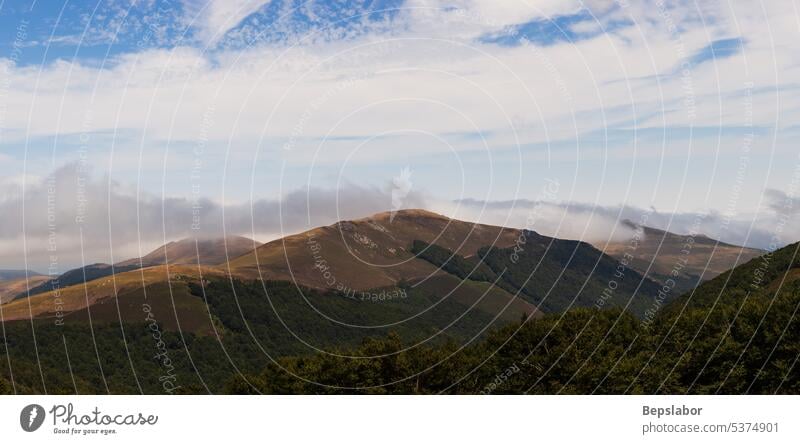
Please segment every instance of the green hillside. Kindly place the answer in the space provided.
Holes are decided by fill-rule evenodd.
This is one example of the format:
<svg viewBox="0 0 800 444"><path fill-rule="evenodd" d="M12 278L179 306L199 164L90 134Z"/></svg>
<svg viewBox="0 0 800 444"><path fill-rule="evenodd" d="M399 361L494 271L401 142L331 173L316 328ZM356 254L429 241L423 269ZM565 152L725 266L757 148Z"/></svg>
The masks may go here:
<svg viewBox="0 0 800 444"><path fill-rule="evenodd" d="M442 247L417 240L412 244L412 251L420 258L459 278L480 281L491 282L511 293L520 295L546 313L560 313L573 307L624 308L640 317L656 297L661 286L586 243L547 237L527 230L521 236L517 246L505 248L491 247L481 248L476 256L465 258Z"/></svg>
<svg viewBox="0 0 800 444"><path fill-rule="evenodd" d="M516 393L702 394L707 393L732 394L800 394L800 321L800 262L796 256L799 244L794 244L741 266L702 285L692 294L688 294L659 309L650 322L618 310L577 309L506 327L492 333L487 340L459 351L454 345L402 352L402 340L394 337L369 342L351 353L361 356L374 356L394 352L392 356L365 361L324 356L287 358L246 379L237 377L231 387L235 392L253 393L253 385L261 393L337 393L353 391L375 393Z"/></svg>
<svg viewBox="0 0 800 444"><path fill-rule="evenodd" d="M191 297L203 298L218 334L172 330L167 323L158 323L159 339L155 341L152 324L145 321L125 323L97 322L92 329L84 323L58 326L47 320L16 322L6 323L0 362L11 363L0 367L0 393L164 393L164 377L173 377L180 393L476 393L743 394L800 394L800 322L800 264L797 243L724 273L674 301L650 308L642 319L620 309L574 308L565 312L490 323L497 305L482 306L476 297L489 287L477 281L479 291L470 297L445 298L428 288L408 290L408 298L367 304L335 293L309 293L307 300L298 298L292 283L266 282L266 294L262 285L214 280L205 282L205 297L196 284L189 286ZM423 317L366 332L332 322L311 321L315 309L341 322L373 320L388 322L440 301L440 309ZM316 353L281 327L284 323L313 346L325 349ZM439 328L452 323L445 333L420 344ZM461 317L465 306L475 306L475 313Z"/></svg>

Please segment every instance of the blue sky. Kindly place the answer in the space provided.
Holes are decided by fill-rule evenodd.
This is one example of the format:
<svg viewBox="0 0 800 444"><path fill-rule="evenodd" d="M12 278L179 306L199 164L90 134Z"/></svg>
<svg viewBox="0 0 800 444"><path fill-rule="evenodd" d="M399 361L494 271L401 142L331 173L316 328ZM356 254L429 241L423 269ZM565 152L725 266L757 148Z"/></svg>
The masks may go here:
<svg viewBox="0 0 800 444"><path fill-rule="evenodd" d="M262 201L293 207L290 196L334 193L357 196L365 190L389 196L399 174L408 168L418 204L454 216L493 223L524 223L524 213L454 206L454 201L505 202L536 200L546 179L562 183L554 218L570 215L571 203L598 207L607 219L609 209L655 209L667 215L734 214L735 229L714 220L705 230L741 243L765 243L777 220L769 212L777 192L790 192L797 168L798 64L796 11L790 5L770 4L764 7L724 2L671 2L428 0L299 1L277 0L36 1L0 1L0 197L8 206L44 190L48 176L70 172L106 191L92 206L109 212L111 194L148 203L202 198L231 210ZM370 211L390 209L392 199L362 207L352 200L339 198L337 211L286 225L238 226L232 230L266 238ZM572 238L603 238L614 234L586 227L614 225L572 216L573 224L546 223L542 230ZM163 223L149 230L160 235L126 241L131 248L187 234ZM65 221L75 212L75 196L62 198ZM16 243L20 236L8 229L1 242ZM675 232L687 229L676 215L673 221ZM785 242L800 233L782 233Z"/></svg>
<svg viewBox="0 0 800 444"><path fill-rule="evenodd" d="M619 5L608 10L603 10L594 12L587 9L582 9L574 13L537 18L523 23L514 24L507 26L498 32L481 37L482 42L513 46L520 45L525 40L541 46L549 46L566 43L575 43L594 38L602 34L613 33L619 29L634 26L635 21L625 18L606 18L611 17L619 10Z"/></svg>

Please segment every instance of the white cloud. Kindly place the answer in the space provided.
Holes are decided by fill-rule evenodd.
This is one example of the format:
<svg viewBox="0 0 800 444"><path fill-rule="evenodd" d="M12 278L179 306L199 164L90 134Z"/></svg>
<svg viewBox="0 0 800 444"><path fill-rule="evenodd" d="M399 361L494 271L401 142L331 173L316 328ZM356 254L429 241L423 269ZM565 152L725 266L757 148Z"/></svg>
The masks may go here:
<svg viewBox="0 0 800 444"><path fill-rule="evenodd" d="M219 203L203 198L199 200L159 196L142 192L129 184L120 184L106 177L96 177L69 165L38 181L25 181L25 199L21 198L21 185L8 182L0 184L0 268L18 268L25 266L43 273L54 260L57 272L94 262L116 262L145 254L165 242L188 237L218 237L224 235L242 235L265 241L343 220L359 218L391 209L426 208L457 219L487 224L531 229L548 236L586 241L598 245L630 238L632 231L619 223L625 219L639 221L643 213L648 212L647 225L679 233L687 233L695 228L699 213L674 213L649 210L628 205L608 206L565 201L567 190L560 185L548 188L546 183L535 200L495 201L468 200L457 202L441 199L411 187L404 193L401 206L396 208L390 182L383 187L365 187L345 182L336 188L296 188L277 199L257 199L251 202ZM758 214L739 214L728 222L722 214L713 212L704 214L700 232L727 242L769 249L771 242L781 246L800 237L796 224L781 222L788 202L792 202L790 220L797 216L800 206L797 198L770 189L766 194L768 208ZM194 230L193 210L199 210L199 227Z"/></svg>
<svg viewBox="0 0 800 444"><path fill-rule="evenodd" d="M242 20L256 12L262 7L270 2L270 0L183 0L184 8L188 19L197 31L197 35L206 45L213 46L224 37L227 32L240 24Z"/></svg>
<svg viewBox="0 0 800 444"><path fill-rule="evenodd" d="M780 247L800 239L800 232L794 224L785 225L780 222L780 214L769 209L757 214L737 214L732 220L717 212L667 212L626 205L609 206L557 201L552 202L532 201L524 200L497 202L469 201L454 204L449 207L450 213L465 220L530 229L547 236L585 241L597 245L623 241L632 237L633 231L620 222L627 220L639 223L645 219L645 225L679 234L686 234L695 230L699 233L731 244L763 249ZM767 197L770 205L779 205L781 193L772 192Z"/></svg>
<svg viewBox="0 0 800 444"><path fill-rule="evenodd" d="M277 199L262 199L241 203L218 203L202 197L192 198L163 197L143 192L130 184L121 184L107 177L96 177L72 164L61 168L39 181L25 181L23 198L22 185L8 182L0 183L0 268L28 267L43 272L54 259L59 272L84 264L99 262L111 263L143 255L166 242L187 237L220 237L224 235L242 235L265 241L346 219L353 219L392 208L391 186L380 188L345 184L335 189L311 188L291 191ZM410 190L403 200L403 208L426 207L425 200L419 192Z"/></svg>
<svg viewBox="0 0 800 444"><path fill-rule="evenodd" d="M694 175L679 183L681 171L671 171L670 184L654 191L674 197L674 207L685 212L697 207L698 183L713 190L704 205L718 209L726 203L734 170L718 170L715 183L704 183L715 166L736 163L743 142L731 136L675 137L669 128L767 126L779 133L800 119L800 93L794 83L800 76L796 16L785 4L756 5L745 2L671 2L661 11L655 2L627 2L627 7L615 9L612 1L584 2L606 22L628 19L635 24L590 39L547 46L507 47L481 43L475 38L517 23L577 12L581 2L460 0L448 2L408 1L387 30L337 39L297 39L299 45L263 44L244 49L164 48L124 54L104 65L58 62L44 66L17 66L5 60L1 83L0 108L14 111L3 114L3 142L18 159L37 137L59 135L57 142L85 133L113 135L105 143L104 163L115 173L121 168L165 178L192 162L191 147L205 137L207 156L215 160L204 165L206 176L222 176L237 166L249 172L258 153L258 166L289 167L301 181L312 162L336 165L391 163L412 156L423 158L442 153L485 149L500 151L522 145L525 174L545 163L538 147L557 141L581 141L553 155L554 162L575 176L573 186L591 193L605 185L579 170L587 161L612 179L627 177L630 158L657 172L664 159L685 155ZM191 2L186 11L205 43L214 44L266 2L216 1L208 3ZM759 166L760 184L747 182L748 208L753 209L764 187L785 183L777 168L787 164L793 145L764 138L754 145L753 160L767 159L777 167ZM673 74L682 61L717 39L742 36L746 44L742 53L693 66L687 77ZM638 134L620 147L597 136L609 128ZM628 205L623 193L602 195L600 204ZM394 132L395 137L385 137L354 154L365 138ZM261 186L254 198L276 195L278 187ZM664 129L664 137L645 137L637 132ZM479 168L466 174L476 178L486 172ZM647 207L651 200L642 197L636 204ZM514 191L497 185L500 196ZM670 33L670 23L679 27L680 34ZM606 172L606 163L622 162ZM530 190L522 190L521 198L530 198ZM442 168L443 175L456 168Z"/></svg>
<svg viewBox="0 0 800 444"><path fill-rule="evenodd" d="M782 108L775 108L775 94L787 94L775 80L776 66L785 82L800 74L795 51L774 47L761 31L765 22L743 19L736 28L730 22L686 29L677 43L660 32L664 23L652 22L652 12L640 18L633 27L586 41L543 48L501 47L476 43L473 35L460 37L446 28L460 9L433 9L430 32L414 8L397 20L410 20L407 28L400 21L393 36L369 35L357 39L294 47L261 46L244 50L228 50L209 55L201 49L179 48L132 53L119 58L112 68L101 69L64 62L50 65L40 72L37 67L12 69L9 78L11 85L7 101L17 112L8 117L8 127L25 129L25 135L81 132L85 113L91 111L94 129L143 128L156 138L192 141L203 113L213 105L217 115L209 136L217 141L233 138L250 145L264 134L284 139L301 127L306 138L331 137L369 136L400 125L440 133L473 132L476 126L486 132L511 132L508 117L528 120L539 130L522 142L528 143L568 137L616 122L603 122L604 114L624 106L630 110L618 120L629 123L650 118L650 123L663 121L667 125L735 125L743 122L740 100L730 96L743 90L746 83L777 88L757 96L756 125L787 121L796 112L787 99L779 102ZM681 59L708 45L719 30L747 36L745 53L694 67L689 78L662 75L675 69ZM492 8L489 3L466 1L460 7L478 16L489 14L494 22L505 24L575 9L556 2L525 6L526 2L508 2L515 5ZM206 9L210 29L228 22L219 17L233 16L233 24L255 6L241 7L238 2L211 2ZM426 105L408 99L435 101L447 105L435 110L415 110ZM684 99L693 99L697 117L688 119ZM351 118L335 128L341 116L352 114ZM786 35L786 22L773 29ZM584 117L573 123L573 113L582 113ZM624 18L632 11L624 10L615 13Z"/></svg>

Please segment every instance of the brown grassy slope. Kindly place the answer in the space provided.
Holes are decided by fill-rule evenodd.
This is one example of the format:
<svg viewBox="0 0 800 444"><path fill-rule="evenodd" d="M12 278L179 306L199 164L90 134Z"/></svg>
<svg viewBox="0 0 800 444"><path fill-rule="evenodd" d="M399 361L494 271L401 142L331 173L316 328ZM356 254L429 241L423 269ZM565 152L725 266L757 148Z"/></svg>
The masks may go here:
<svg viewBox="0 0 800 444"><path fill-rule="evenodd" d="M162 284L168 282L180 282L188 280L199 280L200 272L196 266L175 266L158 266L126 272L63 288L56 291L50 291L10 302L2 305L2 316L4 321L34 318L43 318L55 316L57 312L66 313L76 312L85 308L116 296L146 289L155 284ZM202 267L203 275L210 274L220 275L223 273L208 267Z"/></svg>
<svg viewBox="0 0 800 444"><path fill-rule="evenodd" d="M0 280L0 304L6 303L12 299L17 295L26 292L28 288L33 288L40 284L49 280L49 276L39 275L31 276L27 278L19 278L7 280Z"/></svg>
<svg viewBox="0 0 800 444"><path fill-rule="evenodd" d="M678 274L682 280L696 282L702 274L702 282L711 279L724 272L763 254L763 251L724 243L702 235L695 236L692 243L686 243L690 236L677 234L649 227L639 227L643 230L644 238L633 251L628 241L610 244L606 246L598 245L607 254L619 260L623 258L626 252L631 252L635 258L631 267L643 274L650 266L650 277L662 281L667 278L678 264L685 264ZM629 227L638 228L632 222L624 221Z"/></svg>
<svg viewBox="0 0 800 444"><path fill-rule="evenodd" d="M245 254L229 263L234 276L245 280L259 277L255 264L257 256L265 279L292 280L286 260L287 254L297 283L316 288L335 288L342 284L344 290L367 290L395 285L400 280L409 281L438 296L452 298L465 306L475 304L476 310L498 317L503 322L519 319L523 316L538 315L537 308L499 288L491 288L490 284L462 280L443 272L424 260L417 259L406 250L415 239L438 244L466 256L473 255L481 247L494 244L503 247L512 246L520 233L516 230L452 220L430 212L414 210L398 212L392 219L387 212L359 220L342 222L263 245L253 253ZM93 320L113 322L141 317L141 306L147 293L149 300L168 316L174 310L186 312L192 329L206 330L207 311L200 298L186 298L185 283L200 280L200 273L196 265L158 265L138 270L129 271L62 288L58 292L50 291L7 303L2 306L4 320L55 317L57 312L64 313L66 321L86 321L91 313ZM166 257L171 263L195 256L193 241L176 247L174 243L166 246ZM202 266L203 276L226 276L228 263L217 267ZM313 265L321 260L330 268L329 273ZM157 251L143 260L154 260L164 252ZM177 322L166 327L178 328Z"/></svg>
<svg viewBox="0 0 800 444"><path fill-rule="evenodd" d="M506 247L513 245L519 234L517 230L454 220L438 214L422 210L403 210L395 213L380 213L370 217L351 221L344 221L267 243L253 252L242 256L230 262L233 273L253 278L293 280L299 284L314 288L335 288L361 290L393 285L402 279L419 279L436 274L437 268L425 261L416 258L408 250L413 240L419 240L440 245L460 255L467 256L475 254L480 247L491 245Z"/></svg>
<svg viewBox="0 0 800 444"><path fill-rule="evenodd" d="M146 267L157 265L172 264L216 265L224 263L229 259L235 258L251 251L260 246L261 244L251 239L239 236L229 236L225 238L209 239L199 239L189 238L170 242L154 250L141 258L130 259L116 264L116 266L139 265Z"/></svg>

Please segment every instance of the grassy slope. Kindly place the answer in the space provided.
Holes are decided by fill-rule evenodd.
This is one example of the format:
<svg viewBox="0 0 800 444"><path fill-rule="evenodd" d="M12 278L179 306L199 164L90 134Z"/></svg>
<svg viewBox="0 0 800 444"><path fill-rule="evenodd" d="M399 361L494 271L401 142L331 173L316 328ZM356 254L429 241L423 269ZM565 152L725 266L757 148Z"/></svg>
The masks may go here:
<svg viewBox="0 0 800 444"><path fill-rule="evenodd" d="M408 250L413 240L417 239L436 244L465 255L472 255L481 247L488 245L511 246L518 234L517 230L453 220L437 214L419 210L404 210L394 214L382 213L369 218L342 222L264 244L254 252L230 261L234 273L251 279L290 280L311 288L349 288L361 290L393 285L402 279L423 278L433 274L438 270L426 262L415 258Z"/></svg>
<svg viewBox="0 0 800 444"><path fill-rule="evenodd" d="M11 300L18 295L26 292L30 289L34 288L43 283L49 280L49 277L40 275L35 275L27 278L23 277L6 280L0 280L0 303L5 303Z"/></svg>
<svg viewBox="0 0 800 444"><path fill-rule="evenodd" d="M28 298L18 299L1 306L4 321L10 321L35 317L50 317L55 316L57 312L68 313L83 309L100 301L111 298L158 283L163 283L169 281L178 281L182 279L199 279L200 273L211 275L223 275L220 271L208 267L178 266L159 266L138 270L130 271L63 288L34 295Z"/></svg>
<svg viewBox="0 0 800 444"><path fill-rule="evenodd" d="M681 235L648 227L642 227L643 238L632 250L630 241L607 244L599 247L607 254L620 260L627 253L633 254L632 268L660 282L673 278L675 282L675 293L681 294L694 288L700 283L711 279L722 273L761 255L765 251L728 244L700 235L695 236ZM673 270L677 270L678 277L672 276Z"/></svg>

